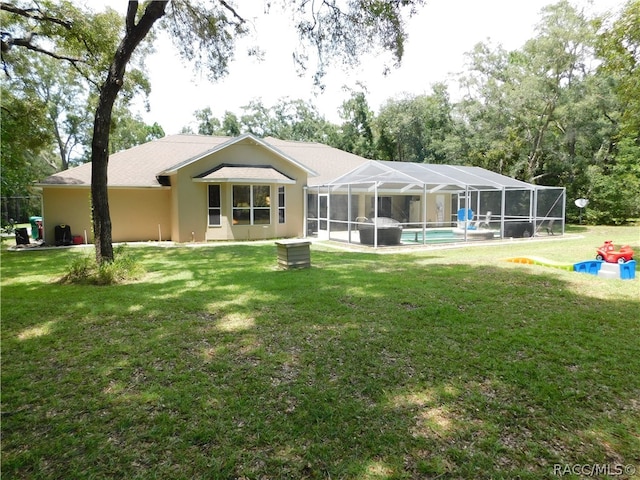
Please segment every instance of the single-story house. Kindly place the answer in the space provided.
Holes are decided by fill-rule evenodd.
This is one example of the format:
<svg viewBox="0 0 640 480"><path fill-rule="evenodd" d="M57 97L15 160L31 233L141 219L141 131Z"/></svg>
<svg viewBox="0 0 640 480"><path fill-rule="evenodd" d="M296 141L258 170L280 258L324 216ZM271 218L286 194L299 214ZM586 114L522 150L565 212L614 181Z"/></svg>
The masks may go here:
<svg viewBox="0 0 640 480"><path fill-rule="evenodd" d="M525 206L524 211L513 217L538 225L550 219L564 220L564 190L560 189L562 198L557 197L550 210L539 213L538 194L541 188L475 167L461 167L374 161L318 143L288 141L245 134L234 138L181 134L168 136L111 155L107 172L113 242L168 240L181 243L223 240L249 240L317 235L332 238L331 231L340 233L343 240L346 232L355 231L364 218L385 216L394 218L406 227L420 228L441 227L452 223L460 207L475 209L477 216L490 208L501 221L500 230L503 234L509 217L509 202ZM45 242L54 243L56 225L69 225L73 236L92 242L90 200L91 164L84 164L47 177L36 185L42 193ZM519 192L512 202L508 197L514 190Z"/></svg>
<svg viewBox="0 0 640 480"><path fill-rule="evenodd" d="M113 242L161 240L180 242L199 242L217 240L278 238L303 236L305 227L305 189L311 177L322 183L345 173L365 162L363 158L322 144L287 141L272 138L262 139L247 133L236 138L180 134L168 136L110 155L108 170L108 190ZM47 177L37 185L42 191L45 242L53 243L55 225L70 225L73 235L86 236L92 242L90 199L91 164L87 163Z"/></svg>

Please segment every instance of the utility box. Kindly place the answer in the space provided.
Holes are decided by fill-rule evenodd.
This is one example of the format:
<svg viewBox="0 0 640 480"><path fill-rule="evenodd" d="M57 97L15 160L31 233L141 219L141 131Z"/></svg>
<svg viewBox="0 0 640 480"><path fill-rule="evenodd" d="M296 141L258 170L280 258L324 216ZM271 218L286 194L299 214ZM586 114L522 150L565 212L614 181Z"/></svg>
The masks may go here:
<svg viewBox="0 0 640 480"><path fill-rule="evenodd" d="M278 265L282 268L286 269L301 268L310 268L310 247L311 241L295 239L293 240L284 240L276 242L277 250L277 255Z"/></svg>

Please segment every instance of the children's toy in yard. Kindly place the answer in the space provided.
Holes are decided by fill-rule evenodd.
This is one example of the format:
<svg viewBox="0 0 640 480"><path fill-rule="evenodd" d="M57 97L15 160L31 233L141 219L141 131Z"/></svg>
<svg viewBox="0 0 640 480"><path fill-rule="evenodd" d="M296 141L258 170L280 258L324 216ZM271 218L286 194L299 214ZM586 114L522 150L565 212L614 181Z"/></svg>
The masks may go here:
<svg viewBox="0 0 640 480"><path fill-rule="evenodd" d="M616 251L612 241L607 239L602 246L597 249L596 259L611 263L617 263L621 264L633 260L634 252L630 246L626 245L620 247L620 250Z"/></svg>
<svg viewBox="0 0 640 480"><path fill-rule="evenodd" d="M636 262L633 258L634 252L630 246L624 245L617 251L612 241L606 240L602 246L597 249L596 260L589 260L572 264L565 264L542 258L530 256L509 258L507 261L515 263L537 265L564 269L581 273L585 273L604 278L628 280L634 280L635 276Z"/></svg>

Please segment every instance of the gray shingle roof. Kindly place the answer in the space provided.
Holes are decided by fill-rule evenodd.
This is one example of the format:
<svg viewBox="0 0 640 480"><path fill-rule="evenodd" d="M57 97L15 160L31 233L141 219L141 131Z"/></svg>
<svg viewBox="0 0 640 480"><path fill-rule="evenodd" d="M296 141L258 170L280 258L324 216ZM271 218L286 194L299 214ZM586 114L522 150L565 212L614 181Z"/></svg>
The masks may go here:
<svg viewBox="0 0 640 480"><path fill-rule="evenodd" d="M171 135L111 155L109 160L108 173L108 186L153 187L160 186L155 176L163 171L184 160L202 155L218 145L227 141L228 137L220 137L189 135ZM43 180L40 184L47 185L57 184L78 185L91 185L91 164L87 163L55 174Z"/></svg>
<svg viewBox="0 0 640 480"><path fill-rule="evenodd" d="M112 187L160 187L157 176L175 171L209 154L239 142L248 141L268 149L308 172L308 186L327 185L340 185L377 182L391 188L405 186L404 191L425 186L451 189L462 188L466 185L473 187L502 188L520 188L527 189L533 186L505 176L476 167L373 161L320 143L287 141L269 137L261 139L247 133L236 138L181 134L164 137L111 155L108 170L108 185ZM277 170L239 165L223 165L222 167L205 173L199 178L222 181L237 180L258 180L288 183L290 179ZM43 180L39 185L67 185L90 186L92 165L88 163L53 175Z"/></svg>
<svg viewBox="0 0 640 480"><path fill-rule="evenodd" d="M273 138L259 139L248 134L235 138L180 134L164 137L111 155L109 160L108 175L108 185L112 187L156 187L160 185L156 177L161 173L178 169L217 149L224 148L225 144L232 144L234 140L248 138L266 146L291 161L298 164L309 172L309 185L323 184L349 171L366 162L364 158L318 143L286 141ZM44 179L39 185L72 185L89 186L91 179L91 164L87 163L55 174Z"/></svg>

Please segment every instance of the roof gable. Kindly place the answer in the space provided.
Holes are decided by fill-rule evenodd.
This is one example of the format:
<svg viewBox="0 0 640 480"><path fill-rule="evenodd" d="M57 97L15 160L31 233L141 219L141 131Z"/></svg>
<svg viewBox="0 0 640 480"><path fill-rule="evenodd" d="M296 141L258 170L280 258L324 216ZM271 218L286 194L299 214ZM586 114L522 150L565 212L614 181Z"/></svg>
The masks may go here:
<svg viewBox="0 0 640 480"><path fill-rule="evenodd" d="M158 177L168 175L207 156L243 142L249 142L262 147L314 177L320 175L311 166L295 156L299 151L290 148L280 149L279 145L297 143L289 142L280 143L275 139L264 140L247 133L235 138L180 134L168 136L110 155L108 169L108 187L160 187ZM38 184L43 186L64 185L89 186L91 182L91 162L57 173L46 178Z"/></svg>
<svg viewBox="0 0 640 480"><path fill-rule="evenodd" d="M151 141L110 155L108 169L108 186L113 187L160 187L157 177L159 173L175 164L177 159L196 157L227 141L228 137L216 137L193 135L172 135ZM87 163L55 174L43 180L40 185L78 185L89 186L91 182L91 163Z"/></svg>
<svg viewBox="0 0 640 480"><path fill-rule="evenodd" d="M180 162L160 173L162 175L170 174L204 157L223 150L231 146L247 141L265 148L278 156L302 169L310 175L317 175L317 173L313 170L293 157L283 152L269 143L249 133L236 137L230 138L225 142L215 146L209 150Z"/></svg>

